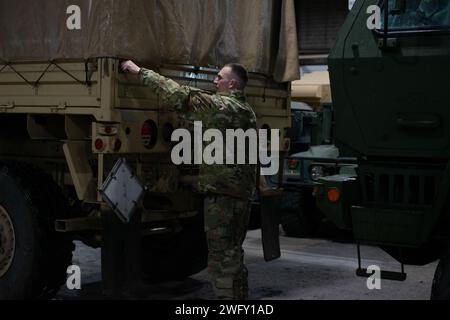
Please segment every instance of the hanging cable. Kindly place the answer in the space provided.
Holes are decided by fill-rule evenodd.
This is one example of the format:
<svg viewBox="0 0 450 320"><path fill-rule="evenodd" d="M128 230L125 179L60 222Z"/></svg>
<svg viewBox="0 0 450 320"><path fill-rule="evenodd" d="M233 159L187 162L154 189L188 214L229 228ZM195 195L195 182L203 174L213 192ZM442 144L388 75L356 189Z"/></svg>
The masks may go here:
<svg viewBox="0 0 450 320"><path fill-rule="evenodd" d="M46 68L39 77L34 83L34 87L37 87L38 86L40 81L45 74L48 70L52 64L52 62L50 62L47 66Z"/></svg>
<svg viewBox="0 0 450 320"><path fill-rule="evenodd" d="M265 79L263 91L263 98L262 96L263 102L266 102L266 91L268 79L266 77Z"/></svg>
<svg viewBox="0 0 450 320"><path fill-rule="evenodd" d="M56 66L58 69L66 74L77 82L84 85L86 85L88 84L78 79L67 71L60 66L54 62L52 60L52 64Z"/></svg>
<svg viewBox="0 0 450 320"><path fill-rule="evenodd" d="M5 64L0 70L1 73L8 65L9 64Z"/></svg>
<svg viewBox="0 0 450 320"><path fill-rule="evenodd" d="M8 64L9 67L20 77L28 84L29 84L29 85L34 87L34 84L26 79L25 77L12 66L12 64Z"/></svg>
<svg viewBox="0 0 450 320"><path fill-rule="evenodd" d="M86 61L85 64L86 80L82 81L78 79L69 72L63 68L53 61L50 61L46 68L35 82L32 82L25 78L20 72L15 69L11 63L5 61L5 65L0 69L0 72L4 70L8 65L14 73L15 73L21 78L28 84L33 87L38 87L39 83L44 76L48 71L51 66L53 65L59 69L61 71L66 74L77 82L84 85L90 86L91 84L89 79L88 78L88 66Z"/></svg>
<svg viewBox="0 0 450 320"><path fill-rule="evenodd" d="M91 82L89 78L90 78L89 73L89 60L85 60L85 84L89 87L91 86Z"/></svg>

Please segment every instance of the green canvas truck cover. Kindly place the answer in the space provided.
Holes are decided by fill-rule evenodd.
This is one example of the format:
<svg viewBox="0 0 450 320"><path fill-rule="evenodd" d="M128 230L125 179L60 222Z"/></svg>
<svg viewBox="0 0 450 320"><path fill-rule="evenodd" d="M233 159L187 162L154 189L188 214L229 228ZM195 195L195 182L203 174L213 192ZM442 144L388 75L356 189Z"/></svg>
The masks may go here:
<svg viewBox="0 0 450 320"><path fill-rule="evenodd" d="M212 66L217 67L229 62L241 62L251 71L271 76L279 83L299 79L296 23L295 19L294 0L101 0L42 0L38 1L26 0L0 0L0 60L0 66L8 62L29 61L84 59L103 57L129 58L153 67L157 67L163 64L187 64L197 66ZM67 19L72 28L75 17L74 5L79 8L79 28L73 29L68 28Z"/></svg>

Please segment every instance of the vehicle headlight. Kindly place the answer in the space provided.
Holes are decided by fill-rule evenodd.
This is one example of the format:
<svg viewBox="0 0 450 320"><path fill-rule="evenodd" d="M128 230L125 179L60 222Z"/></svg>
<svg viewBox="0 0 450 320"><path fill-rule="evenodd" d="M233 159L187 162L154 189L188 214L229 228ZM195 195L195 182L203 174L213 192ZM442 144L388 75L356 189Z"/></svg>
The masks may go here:
<svg viewBox="0 0 450 320"><path fill-rule="evenodd" d="M324 176L324 170L322 166L318 165L315 165L310 168L311 178L313 181L317 181L320 178Z"/></svg>

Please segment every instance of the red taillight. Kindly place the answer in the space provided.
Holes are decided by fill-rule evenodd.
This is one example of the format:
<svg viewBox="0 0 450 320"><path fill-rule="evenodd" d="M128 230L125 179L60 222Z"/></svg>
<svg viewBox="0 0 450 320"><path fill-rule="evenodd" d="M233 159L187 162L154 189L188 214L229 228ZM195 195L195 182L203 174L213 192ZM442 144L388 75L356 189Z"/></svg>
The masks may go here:
<svg viewBox="0 0 450 320"><path fill-rule="evenodd" d="M151 129L150 125L146 122L147 123L144 123L141 129L141 136L142 142L145 147L147 147L150 145L151 139Z"/></svg>
<svg viewBox="0 0 450 320"><path fill-rule="evenodd" d="M287 160L288 168L292 170L293 170L297 169L299 162L299 160L295 159L289 159Z"/></svg>
<svg viewBox="0 0 450 320"><path fill-rule="evenodd" d="M141 128L141 137L143 145L147 148L151 148L156 144L157 136L157 126L154 121L150 120L146 120L148 121L145 121Z"/></svg>
<svg viewBox="0 0 450 320"><path fill-rule="evenodd" d="M141 135L150 135L151 133L151 128L149 123L147 122L145 122L142 127L141 130Z"/></svg>
<svg viewBox="0 0 450 320"><path fill-rule="evenodd" d="M97 140L96 138L94 145L95 145L95 149L99 151L103 150L103 149L105 145L103 140L99 138Z"/></svg>
<svg viewBox="0 0 450 320"><path fill-rule="evenodd" d="M107 134L111 134L113 130L112 127L108 126L104 127L104 132Z"/></svg>
<svg viewBox="0 0 450 320"><path fill-rule="evenodd" d="M119 151L122 145L121 141L120 139L116 139L114 143L114 151Z"/></svg>

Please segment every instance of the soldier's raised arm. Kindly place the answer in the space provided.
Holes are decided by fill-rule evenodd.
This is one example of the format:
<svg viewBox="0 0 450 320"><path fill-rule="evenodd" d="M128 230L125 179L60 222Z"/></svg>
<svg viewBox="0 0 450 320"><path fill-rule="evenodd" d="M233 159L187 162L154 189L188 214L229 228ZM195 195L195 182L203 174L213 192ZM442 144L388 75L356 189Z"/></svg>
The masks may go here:
<svg viewBox="0 0 450 320"><path fill-rule="evenodd" d="M233 71L233 64L225 65L218 73L214 81L215 86L218 94L211 94L200 89L187 86L181 86L176 82L157 73L151 70L139 67L132 61L128 60L121 64L122 70L138 75L142 83L148 86L158 94L159 94L165 103L182 113L193 112L216 111L220 112L226 110L227 104L231 110L239 111L239 107L232 103L230 96L231 92L237 98L245 100L242 90L243 90L248 80L247 72L244 68L240 75L236 75ZM228 97L223 96L228 93Z"/></svg>
<svg viewBox="0 0 450 320"><path fill-rule="evenodd" d="M186 103L190 93L190 88L186 86L181 86L176 82L157 73L151 70L139 67L132 61L129 60L122 63L121 67L123 71L127 71L138 76L141 82L149 87L161 96L164 101L169 105L180 110L180 111L186 107Z"/></svg>

